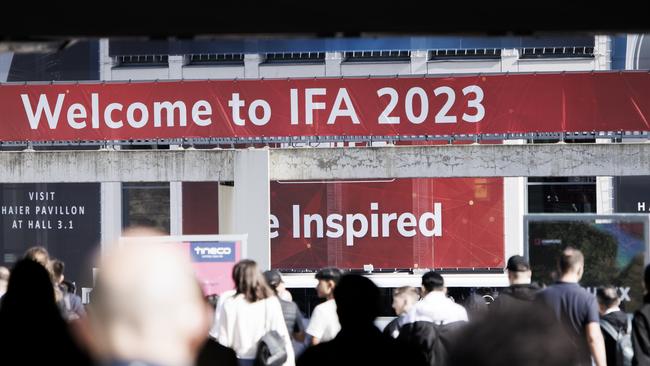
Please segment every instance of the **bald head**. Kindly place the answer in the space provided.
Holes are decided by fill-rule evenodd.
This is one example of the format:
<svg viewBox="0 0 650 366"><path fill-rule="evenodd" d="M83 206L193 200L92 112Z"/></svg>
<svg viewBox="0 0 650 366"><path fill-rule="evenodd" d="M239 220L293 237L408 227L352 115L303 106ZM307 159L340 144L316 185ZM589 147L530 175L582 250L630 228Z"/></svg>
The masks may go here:
<svg viewBox="0 0 650 366"><path fill-rule="evenodd" d="M91 308L91 326L99 347L100 357L105 358L146 361L163 365L190 364L194 359L197 348L205 338L209 326L210 316L187 255L172 243L162 243L153 238L160 233L143 229L129 232L129 237L121 242L119 247L104 254L99 266L99 273Z"/></svg>

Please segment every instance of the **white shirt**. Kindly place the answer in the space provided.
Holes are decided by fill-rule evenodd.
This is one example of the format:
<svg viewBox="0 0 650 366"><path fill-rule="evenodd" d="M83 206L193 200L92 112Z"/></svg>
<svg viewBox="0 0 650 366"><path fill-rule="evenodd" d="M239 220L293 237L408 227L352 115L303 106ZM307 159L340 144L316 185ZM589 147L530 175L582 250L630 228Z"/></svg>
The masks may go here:
<svg viewBox="0 0 650 366"><path fill-rule="evenodd" d="M305 332L313 337L318 338L320 342L326 342L332 340L337 335L341 328L336 310L336 304L334 299L331 299L315 307L308 326Z"/></svg>
<svg viewBox="0 0 650 366"><path fill-rule="evenodd" d="M282 312L280 303L276 296L251 303L246 300L243 294L241 294L225 299L219 319L218 342L233 349L239 358L248 359L255 359L258 343L262 336L271 330L276 330L284 339L288 357L283 366L295 366L295 359L292 345Z"/></svg>
<svg viewBox="0 0 650 366"><path fill-rule="evenodd" d="M219 295L215 311L215 316L213 324L211 329L209 333L213 338L218 339L219 333L220 319L223 306L226 300L236 294L236 289L226 291Z"/></svg>
<svg viewBox="0 0 650 366"><path fill-rule="evenodd" d="M446 324L458 321L468 321L467 313L464 307L457 304L447 297L445 293L441 291L433 291L426 295L421 301L417 302L407 314L407 323L411 323L417 321L430 321L439 324Z"/></svg>

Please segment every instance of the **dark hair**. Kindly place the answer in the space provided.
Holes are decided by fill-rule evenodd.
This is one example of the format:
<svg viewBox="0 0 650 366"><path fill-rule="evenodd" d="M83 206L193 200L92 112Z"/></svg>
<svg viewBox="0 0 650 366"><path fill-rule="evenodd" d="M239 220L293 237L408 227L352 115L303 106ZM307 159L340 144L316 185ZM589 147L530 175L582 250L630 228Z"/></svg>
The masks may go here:
<svg viewBox="0 0 650 366"><path fill-rule="evenodd" d="M60 278L63 274L64 273L65 265L63 261L56 259L51 261L51 265L53 274L56 279Z"/></svg>
<svg viewBox="0 0 650 366"><path fill-rule="evenodd" d="M644 281L647 291L650 291L650 264L647 266L646 267L644 273Z"/></svg>
<svg viewBox="0 0 650 366"><path fill-rule="evenodd" d="M329 280L333 281L336 286L340 280L342 276L342 271L339 269L335 267L327 267L320 270L316 273L315 278L319 280Z"/></svg>
<svg viewBox="0 0 650 366"><path fill-rule="evenodd" d="M243 294L248 302L255 302L273 296L273 292L266 283L266 282L255 261L249 260L242 260L233 267L232 277L235 283L237 294Z"/></svg>
<svg viewBox="0 0 650 366"><path fill-rule="evenodd" d="M338 284L334 290L334 297L337 307L337 311L342 327L357 324L371 324L374 320L381 312L381 297L379 288L369 279L360 275L350 274L342 276Z"/></svg>
<svg viewBox="0 0 650 366"><path fill-rule="evenodd" d="M442 290L444 287L444 280L442 276L438 273L434 271L429 271L422 276L422 285L427 292L438 290Z"/></svg>
<svg viewBox="0 0 650 366"><path fill-rule="evenodd" d="M596 292L596 296L599 303L607 308L617 304L619 301L619 295L617 289L611 285L603 286L598 288Z"/></svg>
<svg viewBox="0 0 650 366"><path fill-rule="evenodd" d="M263 273L265 279L267 283L276 294L277 294L277 288L282 282L282 280L280 272L276 270L268 270Z"/></svg>
<svg viewBox="0 0 650 366"><path fill-rule="evenodd" d="M572 247L568 247L563 250L558 259L558 268L561 274L565 274L575 269L579 266L584 265L584 257L581 251Z"/></svg>

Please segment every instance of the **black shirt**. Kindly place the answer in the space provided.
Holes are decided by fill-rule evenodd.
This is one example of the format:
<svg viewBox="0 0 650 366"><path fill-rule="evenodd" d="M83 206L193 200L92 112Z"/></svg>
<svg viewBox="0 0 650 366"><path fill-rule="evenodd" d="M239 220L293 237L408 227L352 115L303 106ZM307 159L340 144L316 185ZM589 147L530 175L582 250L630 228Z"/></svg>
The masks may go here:
<svg viewBox="0 0 650 366"><path fill-rule="evenodd" d="M537 297L540 302L546 305L552 310L559 321L566 326L576 347L582 363L591 363L590 352L586 337L586 326L591 322L599 323L598 305L595 296L587 291L576 283L557 282L539 293Z"/></svg>
<svg viewBox="0 0 650 366"><path fill-rule="evenodd" d="M613 326L616 331L620 332L627 332L627 314L622 311L615 311L605 315L601 317L601 320L606 322ZM616 365L616 360L617 350L616 339L611 336L603 329L601 329L604 337L606 352L607 365Z"/></svg>

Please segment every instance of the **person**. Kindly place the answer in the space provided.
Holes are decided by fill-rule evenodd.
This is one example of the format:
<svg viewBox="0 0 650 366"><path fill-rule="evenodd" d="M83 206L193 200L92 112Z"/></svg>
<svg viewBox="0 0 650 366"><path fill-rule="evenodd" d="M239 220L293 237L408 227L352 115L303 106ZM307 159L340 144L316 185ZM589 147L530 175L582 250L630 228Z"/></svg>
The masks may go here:
<svg viewBox="0 0 650 366"><path fill-rule="evenodd" d="M309 348L298 358L297 366L341 365L372 365L376 366L391 365L411 365L416 366L423 365L423 360L419 358L417 353L407 346L380 332L373 322L380 313L380 291L372 281L360 275L349 274L342 277L334 292L334 299L337 305L336 310L342 327L333 340L321 343Z"/></svg>
<svg viewBox="0 0 650 366"><path fill-rule="evenodd" d="M278 291L284 288L282 277L279 271L275 270L269 270L264 272L264 276L267 283L274 292L277 297L279 298L282 309L283 316L288 330L293 339L294 339L298 342L304 342L305 338L305 329L302 315L296 303L292 301L286 301L278 296Z"/></svg>
<svg viewBox="0 0 650 366"><path fill-rule="evenodd" d="M282 365L294 365L295 361L290 336L283 318L282 309L279 301L267 284L255 261L249 260L242 260L234 266L232 274L236 289L236 294L225 300L221 312L219 323L218 340L222 345L234 349L242 365L253 365L257 352L259 341L268 331L275 331L283 338L287 359Z"/></svg>
<svg viewBox="0 0 650 366"><path fill-rule="evenodd" d="M118 245L104 252L97 266L102 269L97 279L87 317L92 348L103 365L126 365L130 364L167 366L176 365L189 365L195 363L200 348L205 341L211 318L211 310L205 301L187 254L181 251L179 247L157 241L153 236L160 235L157 231L146 229L130 229L123 234L127 238Z"/></svg>
<svg viewBox="0 0 650 366"><path fill-rule="evenodd" d="M0 299L1 301L3 295L6 293L7 289L8 281L9 281L10 273L9 269L3 266L0 266Z"/></svg>
<svg viewBox="0 0 650 366"><path fill-rule="evenodd" d="M468 316L464 307L456 303L446 296L446 288L444 284L444 278L438 273L434 271L429 271L422 276L422 285L423 297L413 308L408 314L405 322L428 321L437 324L447 324L461 321L468 322Z"/></svg>
<svg viewBox="0 0 650 366"><path fill-rule="evenodd" d="M34 246L29 248L28 248L24 254L24 258L33 260L41 264L49 271L51 270L50 265L50 258L49 253L45 247L39 246Z"/></svg>
<svg viewBox="0 0 650 366"><path fill-rule="evenodd" d="M528 262L523 256L515 255L508 259L506 269L510 286L502 291L490 306L490 311L507 311L514 306L527 304L534 301L539 290L537 286L531 283L532 273Z"/></svg>
<svg viewBox="0 0 650 366"><path fill-rule="evenodd" d="M599 323L598 305L595 297L578 284L584 272L584 255L577 249L568 247L561 252L558 261L558 268L560 275L559 281L543 290L537 296L538 300L552 310L558 321L567 326L570 331L572 342L577 352L580 365L591 365L591 356L597 366L606 366L606 359L604 342Z"/></svg>
<svg viewBox="0 0 650 366"><path fill-rule="evenodd" d="M463 366L467 365L478 366L524 365L529 366L556 366L575 365L577 360L576 356L567 332L563 326L555 320L554 314L546 308L532 302L513 305L508 312L495 312L477 321L468 323L465 328L460 330L459 341L450 344L448 364L454 366Z"/></svg>
<svg viewBox="0 0 650 366"><path fill-rule="evenodd" d="M384 334L396 339L399 335L399 330L406 320L406 314L419 299L419 295L416 288L409 286L404 286L394 290L393 297L392 307L396 313L397 317L387 324L383 331Z"/></svg>
<svg viewBox="0 0 650 366"><path fill-rule="evenodd" d="M65 265L63 261L56 259L51 262L52 271L55 283L55 287L56 285L62 293L62 299L59 303L64 319L69 321L78 319L86 316L86 313L80 297L77 295L68 291L66 286L62 285L65 277L64 274Z"/></svg>
<svg viewBox="0 0 650 366"><path fill-rule="evenodd" d="M628 327L628 315L620 309L620 299L617 290L613 285L599 287L596 292L596 295L599 307L601 329L605 343L606 359L607 365L617 365L618 352L617 347L617 339L619 334L629 334Z"/></svg>
<svg viewBox="0 0 650 366"><path fill-rule="evenodd" d="M650 265L645 267L643 284L646 291L643 300L643 304L641 308L637 310L634 314L632 325L632 341L634 352L633 365L650 365Z"/></svg>
<svg viewBox="0 0 650 366"><path fill-rule="evenodd" d="M213 337L209 335L201 347L197 356L194 366L212 366L216 365L223 366L238 366L238 360L235 351L222 345ZM209 307L211 312L215 309L217 298L214 297L217 295L209 295L204 297L204 300Z"/></svg>
<svg viewBox="0 0 650 366"><path fill-rule="evenodd" d="M318 281L316 289L318 297L327 300L314 308L314 309L307 328L306 333L312 337L311 344L315 345L321 342L327 342L334 338L341 328L336 309L336 303L334 299L334 291L342 275L341 269L333 267L327 267L318 271L315 276Z"/></svg>
<svg viewBox="0 0 650 366"><path fill-rule="evenodd" d="M407 314L405 321L400 330L397 340L412 347L427 365L439 366L448 364L448 354L450 345L458 341L458 335L463 327L467 324L468 314L464 307L456 303L446 295L446 289L443 276L434 271L429 271L422 276L422 289L424 296Z"/></svg>
<svg viewBox="0 0 650 366"><path fill-rule="evenodd" d="M20 259L13 267L6 292L2 299L0 310L0 340L3 365L40 365L44 364L81 365L91 365L93 361L88 354L82 349L64 320L55 301L54 289L52 285L50 273L41 264L29 259Z"/></svg>

